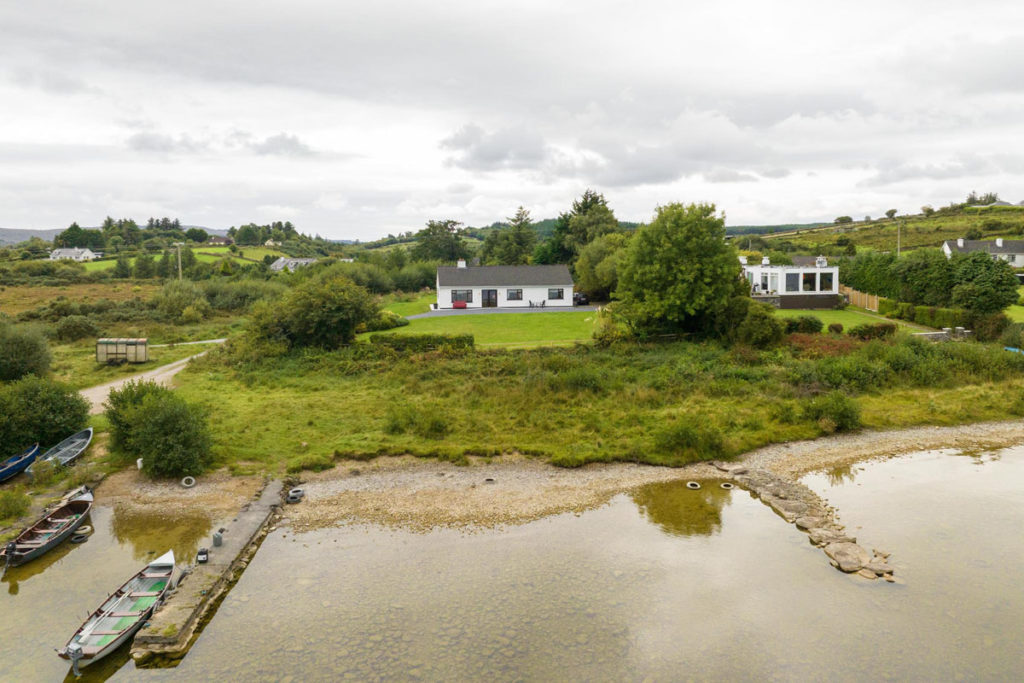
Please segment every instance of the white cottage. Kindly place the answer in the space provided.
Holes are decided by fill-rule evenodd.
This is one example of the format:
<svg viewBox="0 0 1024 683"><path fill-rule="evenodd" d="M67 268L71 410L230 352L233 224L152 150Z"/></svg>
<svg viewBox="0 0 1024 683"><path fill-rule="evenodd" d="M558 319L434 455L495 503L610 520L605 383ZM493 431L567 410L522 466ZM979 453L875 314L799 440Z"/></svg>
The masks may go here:
<svg viewBox="0 0 1024 683"><path fill-rule="evenodd" d="M441 309L468 308L573 307L574 282L566 265L468 266L464 260L459 260L457 266L442 266L437 268L437 307Z"/></svg>
<svg viewBox="0 0 1024 683"><path fill-rule="evenodd" d="M792 309L817 308L832 308L839 302L839 286L838 267L828 265L826 257L818 256L813 265L772 265L768 257L764 257L759 265L748 264L745 257L740 256L744 276L750 284L752 297L769 302L778 308Z"/></svg>
<svg viewBox="0 0 1024 683"><path fill-rule="evenodd" d="M87 248L59 248L52 251L49 256L50 260L71 260L80 262L91 261L99 256L94 252Z"/></svg>
<svg viewBox="0 0 1024 683"><path fill-rule="evenodd" d="M961 237L954 241L948 240L943 243L942 248L945 255L950 259L954 253L965 254L980 251L988 254L994 259L1000 259L1006 261L1016 268L1024 267L1024 240L1010 240L999 237L994 240L969 240Z"/></svg>

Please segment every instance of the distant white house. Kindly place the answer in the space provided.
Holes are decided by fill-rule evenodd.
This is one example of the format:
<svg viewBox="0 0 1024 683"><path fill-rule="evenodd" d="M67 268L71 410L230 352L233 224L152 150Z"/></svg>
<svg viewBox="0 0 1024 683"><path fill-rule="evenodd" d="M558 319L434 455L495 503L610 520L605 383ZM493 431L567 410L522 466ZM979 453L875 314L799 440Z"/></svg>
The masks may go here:
<svg viewBox="0 0 1024 683"><path fill-rule="evenodd" d="M70 260L82 262L85 261L90 261L97 258L98 254L87 248L58 248L49 253L49 260Z"/></svg>
<svg viewBox="0 0 1024 683"><path fill-rule="evenodd" d="M1024 240L1006 240L1000 237L993 240L969 240L959 237L956 241L948 240L943 243L942 248L948 259L955 253L970 253L979 251L987 253L995 259L1003 259L1015 267L1024 267Z"/></svg>
<svg viewBox="0 0 1024 683"><path fill-rule="evenodd" d="M465 260L459 260L457 266L442 266L437 268L437 308L442 309L465 308L484 308L573 307L574 282L566 265L472 266L467 266Z"/></svg>
<svg viewBox="0 0 1024 683"><path fill-rule="evenodd" d="M826 258L822 256L814 258L814 263L803 263L796 265L772 265L768 257L764 257L760 264L748 264L746 258L741 255L740 260L744 276L750 284L752 296L780 308L788 309L819 308L832 308L839 302L838 266L829 266Z"/></svg>
<svg viewBox="0 0 1024 683"><path fill-rule="evenodd" d="M270 270L274 272L281 272L286 270L294 272L298 268L307 266L317 262L317 258L296 258L280 257L269 266Z"/></svg>

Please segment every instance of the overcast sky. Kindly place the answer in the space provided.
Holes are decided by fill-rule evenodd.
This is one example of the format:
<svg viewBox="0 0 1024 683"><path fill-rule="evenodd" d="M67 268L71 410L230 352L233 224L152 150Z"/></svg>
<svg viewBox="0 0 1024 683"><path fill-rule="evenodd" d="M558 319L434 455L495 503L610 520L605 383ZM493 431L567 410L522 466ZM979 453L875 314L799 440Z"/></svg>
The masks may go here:
<svg viewBox="0 0 1024 683"><path fill-rule="evenodd" d="M714 201L732 224L807 222L945 204L976 188L1018 203L1024 193L1024 3L975 1L744 2L462 1L147 2L114 0L23 2L0 0L0 228L47 228L98 224L104 216L178 216L184 223L223 228L252 221L292 220L303 232L362 240L419 227L430 218L449 218L480 226L511 215L521 203L537 218L555 216L588 186L603 192L621 220L648 220L656 205L674 201Z"/></svg>

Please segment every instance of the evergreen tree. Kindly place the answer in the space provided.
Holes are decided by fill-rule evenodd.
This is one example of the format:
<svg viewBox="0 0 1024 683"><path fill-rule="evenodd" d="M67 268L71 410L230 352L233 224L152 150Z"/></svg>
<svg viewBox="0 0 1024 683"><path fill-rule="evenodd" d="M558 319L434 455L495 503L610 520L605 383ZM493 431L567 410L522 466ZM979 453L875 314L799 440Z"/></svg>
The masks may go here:
<svg viewBox="0 0 1024 683"><path fill-rule="evenodd" d="M132 265L127 255L123 253L119 255L112 273L112 277L119 279L126 279L132 277Z"/></svg>
<svg viewBox="0 0 1024 683"><path fill-rule="evenodd" d="M153 256L147 253L137 256L134 267L134 277L138 279L148 279L153 277L156 273L156 264Z"/></svg>

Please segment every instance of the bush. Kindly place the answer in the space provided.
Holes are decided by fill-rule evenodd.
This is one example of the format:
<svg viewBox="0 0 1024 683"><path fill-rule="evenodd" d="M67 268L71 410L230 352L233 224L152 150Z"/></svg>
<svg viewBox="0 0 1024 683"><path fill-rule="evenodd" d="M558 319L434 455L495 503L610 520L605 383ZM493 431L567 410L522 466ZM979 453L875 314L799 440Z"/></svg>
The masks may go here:
<svg viewBox="0 0 1024 683"><path fill-rule="evenodd" d="M31 499L25 492L21 486L10 489L0 490L0 520L5 520L18 518L24 515L28 510L31 504Z"/></svg>
<svg viewBox="0 0 1024 683"><path fill-rule="evenodd" d="M0 322L0 381L14 381L31 374L42 376L50 369L51 355L43 335L36 329L15 326Z"/></svg>
<svg viewBox="0 0 1024 683"><path fill-rule="evenodd" d="M207 281L203 286L205 296L212 308L225 311L244 311L257 301L264 300L272 301L278 299L288 288L277 282L258 280L227 281L220 279Z"/></svg>
<svg viewBox="0 0 1024 683"><path fill-rule="evenodd" d="M887 316L891 313L895 312L898 302L884 297L879 297L878 304L878 312L880 315Z"/></svg>
<svg viewBox="0 0 1024 683"><path fill-rule="evenodd" d="M841 432L857 430L861 425L860 408L857 402L840 391L834 391L813 399L804 406L804 415L806 419L817 422L824 432L829 433L836 431Z"/></svg>
<svg viewBox="0 0 1024 683"><path fill-rule="evenodd" d="M165 284L161 291L154 296L152 301L158 311L166 319L172 321L179 321L187 308L192 307L193 311L189 314L204 316L210 311L210 304L206 299L201 288L196 283L186 280L171 280Z"/></svg>
<svg viewBox="0 0 1024 683"><path fill-rule="evenodd" d="M892 336L896 330L896 325L893 323L872 323L860 325L852 328L848 331L848 335L864 340L879 339Z"/></svg>
<svg viewBox="0 0 1024 683"><path fill-rule="evenodd" d="M44 448L57 443L85 427L88 419L89 404L73 389L53 381L32 376L28 376L0 388L0 457L7 457L23 450L37 441Z"/></svg>
<svg viewBox="0 0 1024 683"><path fill-rule="evenodd" d="M1012 323L1006 327L1000 336L1000 342L1003 346L1017 348L1022 348L1022 343L1024 343L1024 324L1018 323Z"/></svg>
<svg viewBox="0 0 1024 683"><path fill-rule="evenodd" d="M708 460L722 456L724 452L724 439L720 429L703 421L684 416L656 433L654 440L656 449L662 452L681 458L686 462Z"/></svg>
<svg viewBox="0 0 1024 683"><path fill-rule="evenodd" d="M844 329L843 325L840 323L832 323L828 325L828 329L829 333L834 334L842 334Z"/></svg>
<svg viewBox="0 0 1024 683"><path fill-rule="evenodd" d="M112 443L116 441L121 454L133 458L142 458L144 472L152 477L198 476L212 461L211 440L205 412L197 406L190 404L166 388L141 388L138 384L130 391L131 401L124 396L117 398L120 408L117 423L111 420Z"/></svg>
<svg viewBox="0 0 1024 683"><path fill-rule="evenodd" d="M1004 313L1000 312L994 314L984 315L970 314L966 315L962 325L973 331L974 338L980 341L987 342L999 339L1004 330L1010 325L1010 320Z"/></svg>
<svg viewBox="0 0 1024 683"><path fill-rule="evenodd" d="M409 325L409 321L403 317L390 311L384 310L379 312L376 318L365 324L363 331L373 332L387 330Z"/></svg>
<svg viewBox="0 0 1024 683"><path fill-rule="evenodd" d="M736 329L735 338L741 343L757 348L766 348L778 344L783 338L785 331L785 325L776 318L772 307L766 304L755 302L750 302L746 315Z"/></svg>
<svg viewBox="0 0 1024 683"><path fill-rule="evenodd" d="M82 315L71 315L61 319L57 324L55 330L56 337L63 341L74 341L88 337L96 337L100 336L100 332L96 325L87 317Z"/></svg>
<svg viewBox="0 0 1024 683"><path fill-rule="evenodd" d="M370 344L386 346L400 352L424 352L447 348L454 349L470 349L474 347L475 339L471 334L454 335L434 334L411 334L407 335L387 334L374 334L369 337Z"/></svg>
<svg viewBox="0 0 1024 683"><path fill-rule="evenodd" d="M131 408L140 404L147 395L162 395L171 393L169 389L154 382L139 381L127 381L120 389L114 389L109 393L108 398L104 406L110 427L111 438L110 445L113 450L123 450L127 447L123 440L130 432L130 425L128 417Z"/></svg>
<svg viewBox="0 0 1024 683"><path fill-rule="evenodd" d="M787 334L797 333L810 334L820 333L824 325L822 321L815 316L805 315L794 318L790 318L785 321L785 330Z"/></svg>

